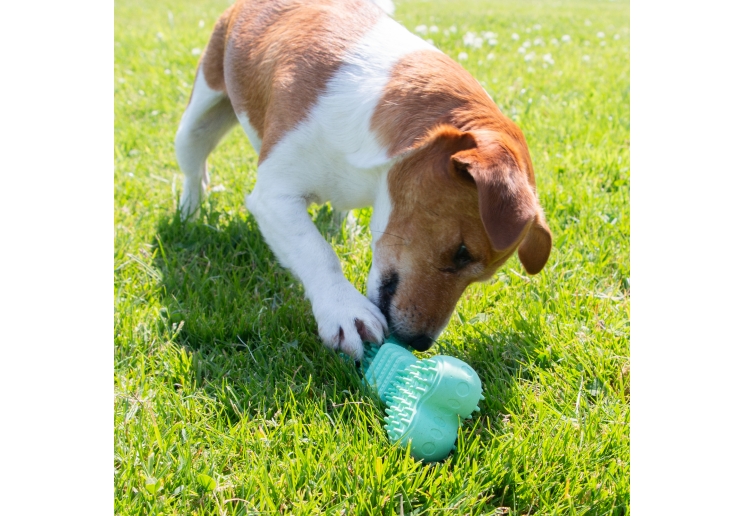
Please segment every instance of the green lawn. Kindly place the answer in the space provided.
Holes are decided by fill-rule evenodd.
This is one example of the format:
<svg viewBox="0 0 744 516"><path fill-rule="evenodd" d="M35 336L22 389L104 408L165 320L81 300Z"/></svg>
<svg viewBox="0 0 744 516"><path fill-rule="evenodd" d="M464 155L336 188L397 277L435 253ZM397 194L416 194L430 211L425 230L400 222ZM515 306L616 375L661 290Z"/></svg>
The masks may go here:
<svg viewBox="0 0 744 516"><path fill-rule="evenodd" d="M541 201L554 236L554 249L544 272L529 278L513 257L490 282L471 286L460 301L451 322L429 354L446 353L471 363L484 381L482 412L463 425L455 452L442 463L422 466L388 443L382 424L383 407L361 383L353 367L322 346L300 284L275 263L242 199L255 182L256 156L240 129L233 130L211 157L212 191L200 220L184 225L174 216L182 180L172 148L177 124L187 102L200 50L206 45L212 24L228 4L227 0L117 0L115 7L115 403L114 481L116 514L401 514L436 514L626 514L629 510L629 308L629 6L626 1L398 1L395 17L411 30L426 26L426 37L462 64L481 82L504 112L520 125L530 146ZM369 209L357 211L358 226L334 230L328 206L312 209L317 224L334 243L348 278L362 291L370 261Z"/></svg>

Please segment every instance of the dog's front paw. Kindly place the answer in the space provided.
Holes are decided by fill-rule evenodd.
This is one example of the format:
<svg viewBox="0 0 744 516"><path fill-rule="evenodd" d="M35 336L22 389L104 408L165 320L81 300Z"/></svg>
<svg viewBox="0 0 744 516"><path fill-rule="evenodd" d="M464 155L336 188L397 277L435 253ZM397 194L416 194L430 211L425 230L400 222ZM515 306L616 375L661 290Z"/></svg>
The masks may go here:
<svg viewBox="0 0 744 516"><path fill-rule="evenodd" d="M338 350L343 352L356 360L361 360L363 353L363 342L370 342L381 343L387 331L387 323L385 317L378 308L351 285L347 284L328 289L327 294L315 300L313 304L313 312L317 322L319 334L324 344L332 350Z"/></svg>

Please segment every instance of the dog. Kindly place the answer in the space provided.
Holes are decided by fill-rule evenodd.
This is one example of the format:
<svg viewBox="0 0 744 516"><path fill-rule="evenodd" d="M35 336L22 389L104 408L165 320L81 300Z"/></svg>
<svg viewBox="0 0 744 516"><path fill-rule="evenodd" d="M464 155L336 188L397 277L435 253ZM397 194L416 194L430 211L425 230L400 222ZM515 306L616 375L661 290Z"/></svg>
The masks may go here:
<svg viewBox="0 0 744 516"><path fill-rule="evenodd" d="M418 351L427 350L447 324L460 296L471 282L488 280L515 251L528 274L536 274L547 264L553 239L537 197L533 167L525 139L517 125L504 116L482 86L461 65L390 18L390 0L239 0L219 17L199 63L191 96L176 135L175 150L185 180L179 206L183 218L195 215L210 182L205 159L231 127L240 124L258 155L257 182L245 201L275 257L303 283L324 345L360 360L364 342L381 342L389 332ZM371 225L373 258L365 297L344 277L338 257L313 224L307 210L309 204L330 202L336 211L373 206Z"/></svg>

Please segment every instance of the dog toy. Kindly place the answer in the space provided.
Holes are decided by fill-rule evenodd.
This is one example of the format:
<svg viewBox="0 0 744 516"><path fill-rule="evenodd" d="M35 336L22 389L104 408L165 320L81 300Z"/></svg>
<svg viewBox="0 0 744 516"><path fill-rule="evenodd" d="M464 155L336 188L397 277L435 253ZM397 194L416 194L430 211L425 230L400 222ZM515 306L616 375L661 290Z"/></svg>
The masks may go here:
<svg viewBox="0 0 744 516"><path fill-rule="evenodd" d="M399 342L389 337L382 345L366 344L362 365L365 381L377 391L382 401L387 405L385 421L385 427L390 441L405 447L410 443L410 452L415 459L430 462L442 460L453 450L461 418L469 419L473 412L479 412L478 402L483 399L481 382L477 374L469 365L454 357L439 355L426 359L418 359Z"/></svg>

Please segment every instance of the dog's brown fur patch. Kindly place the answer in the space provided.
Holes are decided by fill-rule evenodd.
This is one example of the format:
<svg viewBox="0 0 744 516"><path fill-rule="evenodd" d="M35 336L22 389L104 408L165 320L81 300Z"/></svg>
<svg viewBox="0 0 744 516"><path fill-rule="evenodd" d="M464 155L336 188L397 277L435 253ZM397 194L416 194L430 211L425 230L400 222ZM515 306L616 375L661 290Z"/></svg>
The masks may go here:
<svg viewBox="0 0 744 516"><path fill-rule="evenodd" d="M439 124L450 124L463 131L486 128L501 134L520 147L518 157L520 166L530 177L530 181L534 186L534 177L531 163L524 138L518 127L501 112L482 87L463 67L441 52L430 50L419 50L406 55L393 67L389 81L372 118L371 125L383 144L387 146L389 156L395 156L407 149L412 148L425 137L432 128Z"/></svg>

